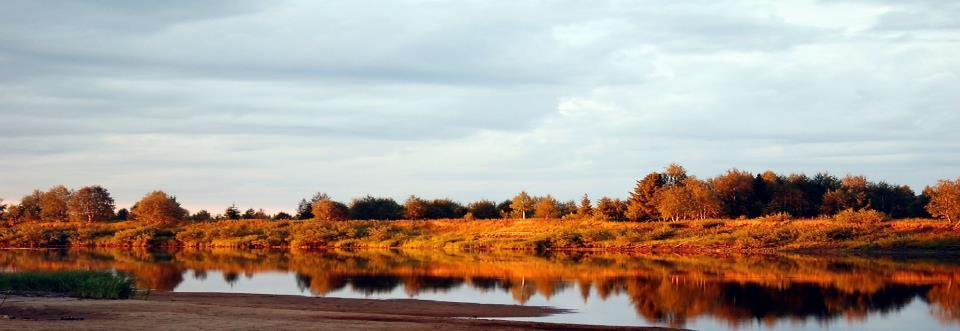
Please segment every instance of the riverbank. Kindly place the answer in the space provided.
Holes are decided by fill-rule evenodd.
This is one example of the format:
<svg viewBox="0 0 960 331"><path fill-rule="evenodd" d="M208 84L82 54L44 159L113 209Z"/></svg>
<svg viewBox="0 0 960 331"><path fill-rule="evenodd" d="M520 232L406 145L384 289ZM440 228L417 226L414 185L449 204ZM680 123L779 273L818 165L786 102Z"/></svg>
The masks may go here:
<svg viewBox="0 0 960 331"><path fill-rule="evenodd" d="M113 223L36 223L20 224L0 230L0 246L9 247L198 247L259 248L270 247L293 248L385 248L471 250L539 250L684 251L768 251L835 250L863 251L960 250L960 229L949 222L927 219L878 220L851 218L792 219L769 217L749 220L708 220L665 222L612 222L608 221L543 219L511 220L349 221L332 222L307 220L300 221L235 220L190 223L168 228L145 227L133 221Z"/></svg>
<svg viewBox="0 0 960 331"><path fill-rule="evenodd" d="M29 329L70 329L74 330L97 329L127 330L142 329L166 329L171 330L194 329L228 330L245 329L315 329L368 330L372 329L413 330L434 329L451 330L501 329L524 330L566 329L571 330L598 330L621 329L652 330L660 328L629 328L522 322L492 320L489 318L544 316L564 311L547 307L458 303L420 300L388 300L321 298L293 296L213 293L183 293L157 292L145 300L83 300L61 297L28 297L10 296L0 310L0 314L13 318L0 321L0 329L20 330Z"/></svg>

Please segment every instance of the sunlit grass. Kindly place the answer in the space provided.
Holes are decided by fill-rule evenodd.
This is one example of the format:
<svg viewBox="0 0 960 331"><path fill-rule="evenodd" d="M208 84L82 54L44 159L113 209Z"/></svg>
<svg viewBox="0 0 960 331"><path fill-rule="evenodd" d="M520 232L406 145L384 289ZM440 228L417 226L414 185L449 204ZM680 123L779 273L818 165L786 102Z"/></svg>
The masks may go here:
<svg viewBox="0 0 960 331"><path fill-rule="evenodd" d="M459 250L546 250L591 249L655 251L662 250L786 250L831 249L866 250L897 249L960 249L960 230L947 222L928 219L883 220L865 214L809 219L793 219L777 216L754 219L715 219L669 222L614 222L589 219L527 219L473 220L454 219L421 221L294 221L238 220L192 223L166 229L148 227L132 222L93 225L82 223L24 224L0 230L0 245L12 247L64 246L97 246L150 247L167 246L248 248L253 247L283 247L306 248L336 247L397 248L437 248Z"/></svg>

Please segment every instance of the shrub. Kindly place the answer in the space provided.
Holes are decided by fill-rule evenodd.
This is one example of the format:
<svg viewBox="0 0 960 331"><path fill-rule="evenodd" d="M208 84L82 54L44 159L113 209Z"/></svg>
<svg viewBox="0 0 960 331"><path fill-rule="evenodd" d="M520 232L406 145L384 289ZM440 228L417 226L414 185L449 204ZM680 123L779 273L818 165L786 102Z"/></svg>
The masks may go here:
<svg viewBox="0 0 960 331"><path fill-rule="evenodd" d="M771 214L762 216L757 219L757 221L762 222L783 222L791 220L793 218L792 215L786 212L779 212Z"/></svg>
<svg viewBox="0 0 960 331"><path fill-rule="evenodd" d="M834 216L834 220L842 223L859 224L870 224L879 223L888 220L889 216L886 214L875 210L869 209L854 210L852 209L846 209Z"/></svg>

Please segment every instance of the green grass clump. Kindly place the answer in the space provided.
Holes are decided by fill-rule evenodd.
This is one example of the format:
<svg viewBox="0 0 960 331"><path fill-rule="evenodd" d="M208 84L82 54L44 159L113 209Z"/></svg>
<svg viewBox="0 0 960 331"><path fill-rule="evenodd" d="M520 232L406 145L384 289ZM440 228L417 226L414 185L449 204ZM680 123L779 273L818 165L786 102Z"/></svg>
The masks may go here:
<svg viewBox="0 0 960 331"><path fill-rule="evenodd" d="M130 297L135 290L133 277L125 274L101 271L28 271L21 272L0 273L0 291L7 291L16 293L33 292L53 293L82 298L111 299L125 299Z"/></svg>

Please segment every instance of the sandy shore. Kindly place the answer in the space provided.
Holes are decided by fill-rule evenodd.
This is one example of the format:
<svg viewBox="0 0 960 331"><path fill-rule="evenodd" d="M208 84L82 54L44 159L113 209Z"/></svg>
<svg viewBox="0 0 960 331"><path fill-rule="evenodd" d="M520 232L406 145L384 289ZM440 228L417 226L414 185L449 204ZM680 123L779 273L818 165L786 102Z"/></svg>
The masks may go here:
<svg viewBox="0 0 960 331"><path fill-rule="evenodd" d="M555 308L508 305L494 305L415 300L388 300L317 298L294 296L208 293L155 293L145 300L84 300L60 297L34 297L10 296L0 309L0 313L13 318L0 320L0 330L84 330L95 329L128 330L158 329L173 330L202 329L238 330L319 329L354 330L468 330L491 329L534 330L560 329L584 330L627 329L622 328L488 320L483 318L544 316L563 312Z"/></svg>

